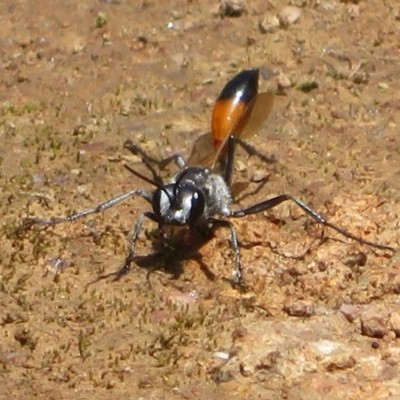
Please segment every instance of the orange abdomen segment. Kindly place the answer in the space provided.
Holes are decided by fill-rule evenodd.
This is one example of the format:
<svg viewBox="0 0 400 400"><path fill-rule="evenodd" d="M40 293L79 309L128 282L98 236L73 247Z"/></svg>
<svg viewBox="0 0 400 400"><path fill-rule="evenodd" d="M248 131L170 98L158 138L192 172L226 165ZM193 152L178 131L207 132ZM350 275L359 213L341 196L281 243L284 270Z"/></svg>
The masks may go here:
<svg viewBox="0 0 400 400"><path fill-rule="evenodd" d="M214 148L218 149L226 137L231 135L240 136L240 135L247 123L251 113L251 109L243 102L236 99L228 100L218 100L213 110L212 123L212 129Z"/></svg>
<svg viewBox="0 0 400 400"><path fill-rule="evenodd" d="M243 71L237 75L230 81L226 85L218 98L213 111L211 128L214 142L214 148L217 150L227 137L232 135L241 137L240 136L248 121L258 93L258 80L259 72L257 68L253 70L247 70Z"/></svg>

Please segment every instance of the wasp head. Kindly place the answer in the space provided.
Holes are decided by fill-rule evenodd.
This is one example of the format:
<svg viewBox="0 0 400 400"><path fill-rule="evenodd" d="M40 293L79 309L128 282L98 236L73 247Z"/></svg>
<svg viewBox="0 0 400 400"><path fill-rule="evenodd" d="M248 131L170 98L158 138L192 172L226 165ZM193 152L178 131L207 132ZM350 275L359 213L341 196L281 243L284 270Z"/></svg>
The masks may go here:
<svg viewBox="0 0 400 400"><path fill-rule="evenodd" d="M204 214L206 202L204 192L194 185L189 183L181 183L177 182L159 187L155 192L153 198L153 211L157 218L162 224L171 225L188 225L193 226Z"/></svg>

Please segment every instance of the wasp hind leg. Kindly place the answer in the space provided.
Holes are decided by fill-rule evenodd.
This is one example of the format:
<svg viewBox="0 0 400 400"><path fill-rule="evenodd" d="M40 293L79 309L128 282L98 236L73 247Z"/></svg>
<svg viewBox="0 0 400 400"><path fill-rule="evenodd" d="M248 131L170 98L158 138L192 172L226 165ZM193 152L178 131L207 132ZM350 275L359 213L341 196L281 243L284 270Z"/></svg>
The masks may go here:
<svg viewBox="0 0 400 400"><path fill-rule="evenodd" d="M239 246L238 241L236 229L233 223L227 220L222 220L213 218L209 218L208 221L212 223L216 227L226 227L230 229L231 235L231 242L232 248L234 252L235 262L235 272L236 280L235 284L239 287L239 289L244 292L248 290L244 282L243 275L243 271L241 261L241 255Z"/></svg>
<svg viewBox="0 0 400 400"><path fill-rule="evenodd" d="M141 157L142 161L153 175L153 179L157 184L162 185L163 183L162 179L158 173L154 169L153 165L157 166L161 170L165 169L169 164L174 163L181 169L185 167L186 163L183 157L179 154L175 154L164 159L160 160L154 158L146 153L142 148L132 141L128 139L124 144L124 148L128 149L132 153Z"/></svg>
<svg viewBox="0 0 400 400"><path fill-rule="evenodd" d="M283 194L259 203L249 207L232 212L230 216L238 218L268 210L286 201L292 201L315 221L324 226L331 228L345 237L371 247L383 250L388 250L394 252L398 251L395 248L385 245L380 244L363 239L355 235L343 228L331 223L320 214L315 211L305 203L288 194Z"/></svg>
<svg viewBox="0 0 400 400"><path fill-rule="evenodd" d="M224 177L225 181L228 185L230 187L232 183L233 170L234 166L235 148L237 145L241 147L251 156L257 156L261 160L266 163L273 163L277 160L275 156L266 156L260 152L255 148L239 138L234 136L230 136L228 140L227 148L227 154L225 162Z"/></svg>

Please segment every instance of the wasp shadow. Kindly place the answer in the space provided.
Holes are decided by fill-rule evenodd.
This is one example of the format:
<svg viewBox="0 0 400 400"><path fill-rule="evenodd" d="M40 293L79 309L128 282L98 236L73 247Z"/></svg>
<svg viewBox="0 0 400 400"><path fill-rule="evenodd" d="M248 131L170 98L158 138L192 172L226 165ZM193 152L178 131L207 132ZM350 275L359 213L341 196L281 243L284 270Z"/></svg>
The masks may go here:
<svg viewBox="0 0 400 400"><path fill-rule="evenodd" d="M166 241L160 239L158 230L151 231L152 243L152 248L150 254L144 255L134 255L131 259L126 261L124 266L118 270L107 274L100 275L93 281L88 284L93 284L101 280L108 279L112 281L117 281L126 275L136 266L147 271L146 277L151 287L150 278L153 272L162 271L170 275L170 280L178 280L184 272L184 265L186 260L195 259L201 270L209 281L215 281L215 274L211 271L203 260L201 253L199 252L200 248L207 244L214 236L214 232L219 227L212 227L205 230L201 229L197 229L189 245L183 245L184 229L179 232L174 232L172 236Z"/></svg>

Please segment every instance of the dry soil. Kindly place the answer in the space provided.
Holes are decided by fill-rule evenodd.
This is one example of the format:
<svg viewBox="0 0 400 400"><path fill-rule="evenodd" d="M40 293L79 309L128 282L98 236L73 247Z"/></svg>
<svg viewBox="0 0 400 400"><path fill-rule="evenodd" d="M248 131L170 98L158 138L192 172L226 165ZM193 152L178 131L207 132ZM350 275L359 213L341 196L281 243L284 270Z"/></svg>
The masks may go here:
<svg viewBox="0 0 400 400"><path fill-rule="evenodd" d="M190 252L167 251L157 254L157 226L147 220L138 242L137 257L130 272L119 279L98 279L119 270L127 253L131 232L140 213L149 209L148 203L136 197L101 214L53 227L25 227L23 219L29 216L50 218L93 207L112 197L136 188L152 189L123 168L125 162L145 173L139 158L122 149L125 139L133 139L158 159L178 152L187 157L196 138L209 129L212 107L223 85L241 69L261 67L261 89L277 92L272 114L252 143L263 153L277 156L276 163L267 165L239 150L235 181L250 184L236 196L236 207L248 205L282 193L291 193L339 225L367 240L399 248L400 98L400 8L397 0L345 1L333 0L295 1L161 1L106 0L59 1L2 0L0 6L0 169L1 254L0 259L0 398L99 399L400 399L400 311L400 259L398 253L364 246L314 223L290 202L264 213L234 221L239 237L248 292L242 293L232 286L234 263L228 231L220 228L212 239Z"/></svg>

